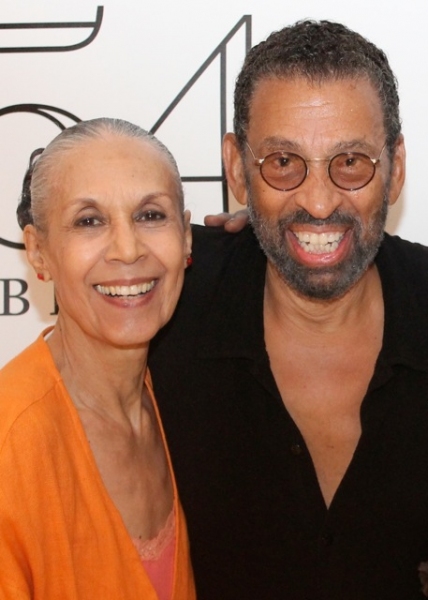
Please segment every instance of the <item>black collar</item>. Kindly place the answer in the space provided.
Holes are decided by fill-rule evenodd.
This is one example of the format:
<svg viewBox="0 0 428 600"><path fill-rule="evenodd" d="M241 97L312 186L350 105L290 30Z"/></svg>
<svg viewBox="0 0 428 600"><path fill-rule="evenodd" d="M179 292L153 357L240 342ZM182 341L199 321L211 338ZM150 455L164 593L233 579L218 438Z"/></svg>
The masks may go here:
<svg viewBox="0 0 428 600"><path fill-rule="evenodd" d="M264 351L263 312L263 301L266 267L266 260L251 229L247 228L240 236L223 270L221 281L207 315L209 324L201 344L201 357L219 358L238 357L258 360ZM419 370L428 370L428 248L386 235L375 261L380 273L385 305L385 320L383 345L379 359L386 364L403 364Z"/></svg>

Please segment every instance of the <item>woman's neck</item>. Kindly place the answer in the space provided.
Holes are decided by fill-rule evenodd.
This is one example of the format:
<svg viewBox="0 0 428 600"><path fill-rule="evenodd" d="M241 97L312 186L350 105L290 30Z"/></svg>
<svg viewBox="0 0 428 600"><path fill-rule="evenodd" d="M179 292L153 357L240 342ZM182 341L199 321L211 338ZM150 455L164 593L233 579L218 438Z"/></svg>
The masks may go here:
<svg viewBox="0 0 428 600"><path fill-rule="evenodd" d="M93 410L101 414L105 413L114 418L126 418L131 421L140 422L145 375L147 362L148 344L140 347L122 348L111 346L102 341L92 338L76 327L68 326L59 318L54 330L47 341L57 367L68 391L77 408Z"/></svg>

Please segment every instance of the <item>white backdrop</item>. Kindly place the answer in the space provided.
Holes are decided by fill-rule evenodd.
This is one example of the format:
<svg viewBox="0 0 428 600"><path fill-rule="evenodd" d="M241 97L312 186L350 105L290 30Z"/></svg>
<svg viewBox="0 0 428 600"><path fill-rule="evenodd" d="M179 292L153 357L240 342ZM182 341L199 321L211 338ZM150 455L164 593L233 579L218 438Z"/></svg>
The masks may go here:
<svg viewBox="0 0 428 600"><path fill-rule="evenodd" d="M388 230L410 240L428 244L426 193L428 134L427 96L428 88L428 37L426 33L428 3L424 0L401 3L382 0L360 0L356 4L332 0L234 0L230 3L213 0L166 0L151 3L138 0L64 0L53 2L46 0L2 0L0 7L0 71L2 84L0 94L0 366L35 338L42 328L53 321L54 303L52 288L36 280L26 264L21 233L16 223L15 211L22 178L31 150L44 145L73 120L105 116L125 118L155 132L176 156L182 175L187 179L204 178L209 181L185 181L186 205L192 212L194 222L201 222L204 214L223 210L220 144L222 131L231 129L233 83L245 55L246 45L258 43L272 31L302 18L328 19L342 22L367 37L386 51L399 82L403 126L408 152L407 180L404 193L389 215Z"/></svg>

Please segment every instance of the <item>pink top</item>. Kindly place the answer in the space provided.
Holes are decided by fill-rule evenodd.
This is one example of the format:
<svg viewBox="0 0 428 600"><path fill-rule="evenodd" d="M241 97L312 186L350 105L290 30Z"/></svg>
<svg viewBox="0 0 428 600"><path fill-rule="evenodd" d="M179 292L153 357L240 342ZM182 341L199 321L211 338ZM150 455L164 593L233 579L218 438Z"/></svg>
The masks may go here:
<svg viewBox="0 0 428 600"><path fill-rule="evenodd" d="M176 540L175 527L175 519L174 510L172 510L167 519L166 523L155 538L143 541L137 538L132 538L133 543L137 550L146 572L149 577L158 596L159 600L172 600L174 568L174 561Z"/></svg>

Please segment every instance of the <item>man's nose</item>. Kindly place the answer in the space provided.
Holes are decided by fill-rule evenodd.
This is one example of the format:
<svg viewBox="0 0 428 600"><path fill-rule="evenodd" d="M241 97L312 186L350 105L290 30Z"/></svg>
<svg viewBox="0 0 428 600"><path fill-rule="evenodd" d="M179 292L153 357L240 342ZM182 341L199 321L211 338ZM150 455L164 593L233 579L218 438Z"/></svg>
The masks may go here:
<svg viewBox="0 0 428 600"><path fill-rule="evenodd" d="M295 200L297 205L302 208L314 218L321 219L325 219L331 215L343 202L344 198L344 192L333 183L328 173L328 164L324 161L311 161L308 165L308 172L306 177L302 184L295 191Z"/></svg>

